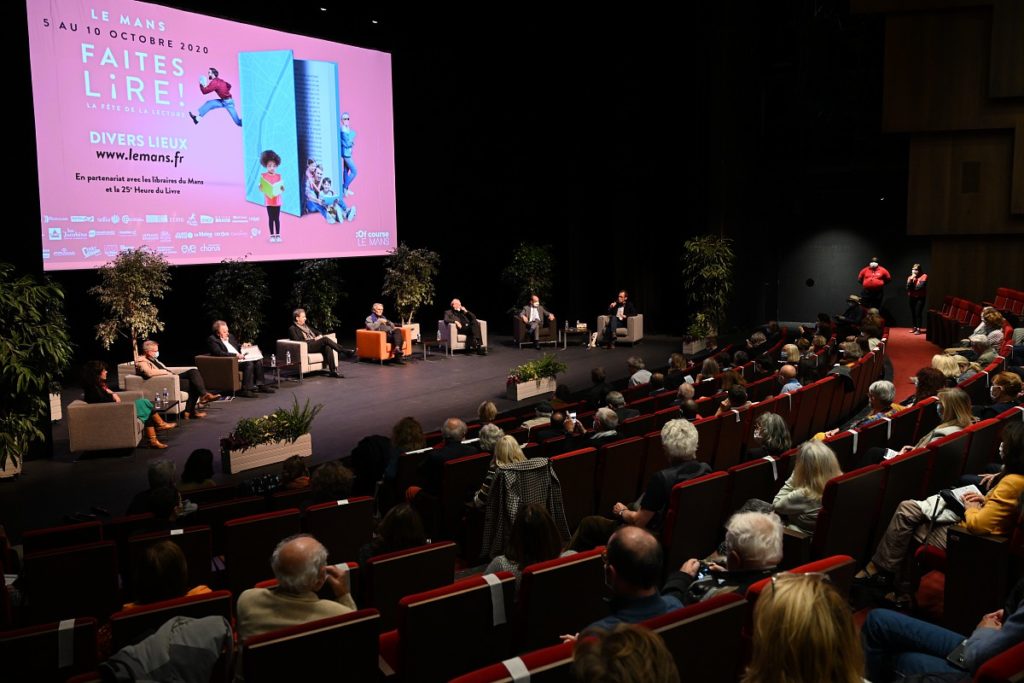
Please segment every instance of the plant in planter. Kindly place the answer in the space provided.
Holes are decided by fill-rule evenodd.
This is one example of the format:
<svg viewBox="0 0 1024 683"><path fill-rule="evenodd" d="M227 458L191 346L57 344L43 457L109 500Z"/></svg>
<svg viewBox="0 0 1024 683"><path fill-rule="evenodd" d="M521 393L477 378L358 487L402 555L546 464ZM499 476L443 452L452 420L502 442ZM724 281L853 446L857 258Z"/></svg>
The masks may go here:
<svg viewBox="0 0 1024 683"><path fill-rule="evenodd" d="M248 262L243 259L229 259L221 262L220 267L208 278L206 290L207 297L206 310L210 316L227 321L236 336L240 341L256 341L264 318L264 305L268 298L267 278L264 270L256 264Z"/></svg>
<svg viewBox="0 0 1024 683"><path fill-rule="evenodd" d="M46 436L43 428L49 420L49 393L60 390L56 380L70 362L72 351L63 313L63 292L58 285L48 280L41 283L27 276L16 278L13 264L0 264L0 329L4 330L0 350L0 478L17 474L20 470L24 456L33 444L45 441Z"/></svg>
<svg viewBox="0 0 1024 683"><path fill-rule="evenodd" d="M222 463L225 471L233 473L282 461L292 455L311 455L312 449L310 430L312 422L323 408L323 404L312 405L308 398L301 407L294 396L291 408L279 408L269 415L241 419L230 434L221 440Z"/></svg>
<svg viewBox="0 0 1024 683"><path fill-rule="evenodd" d="M335 313L335 309L340 299L344 297L342 278L336 261L331 259L319 259L300 262L293 285L293 290L290 302L290 309L301 307L305 309L310 324L322 330L335 330L340 322Z"/></svg>
<svg viewBox="0 0 1024 683"><path fill-rule="evenodd" d="M554 391L556 375L564 372L568 369L565 363L558 360L554 354L546 354L541 357L510 369L507 379L506 388L509 398L519 400L540 394Z"/></svg>
<svg viewBox="0 0 1024 683"><path fill-rule="evenodd" d="M169 282L171 278L168 262L164 256L141 248L120 252L114 259L99 269L100 283L89 290L109 312L108 318L97 325L97 338L107 350L119 336L131 342L132 350L131 363L141 352L138 344L151 334L164 330L164 324L159 320L157 303L170 288Z"/></svg>
<svg viewBox="0 0 1024 683"><path fill-rule="evenodd" d="M704 235L689 239L684 244L684 252L682 256L682 283L685 300L695 312L693 320L687 331L690 340L695 341L717 336L718 326L724 319L732 288L735 255L732 246L732 240L718 235Z"/></svg>
<svg viewBox="0 0 1024 683"><path fill-rule="evenodd" d="M435 292L434 281L438 273L440 258L438 253L425 248L412 249L406 243L401 243L384 258L385 273L382 293L394 299L396 307L403 325L410 325L416 312L421 306L433 304Z"/></svg>
<svg viewBox="0 0 1024 683"><path fill-rule="evenodd" d="M552 275L553 265L550 245L539 245L523 242L513 251L511 261L501 274L503 280L517 289L516 302L521 306L529 302L531 295L535 294L545 301L550 294L552 287ZM519 308L510 309L512 314L518 312Z"/></svg>

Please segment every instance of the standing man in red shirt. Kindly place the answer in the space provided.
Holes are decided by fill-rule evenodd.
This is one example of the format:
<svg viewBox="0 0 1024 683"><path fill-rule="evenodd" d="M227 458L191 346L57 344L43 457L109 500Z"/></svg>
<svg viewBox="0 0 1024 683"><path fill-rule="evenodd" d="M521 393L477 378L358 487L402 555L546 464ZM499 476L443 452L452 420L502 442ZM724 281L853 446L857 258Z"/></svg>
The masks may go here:
<svg viewBox="0 0 1024 683"><path fill-rule="evenodd" d="M890 273L883 267L879 265L877 256L873 256L868 266L862 269L857 277L863 288L861 297L863 306L867 308L881 308L885 286L891 279Z"/></svg>
<svg viewBox="0 0 1024 683"><path fill-rule="evenodd" d="M231 84L219 78L219 71L211 66L206 77L200 77L200 90L204 95L213 92L218 96L214 99L208 100L199 108L198 117L189 110L189 115L197 126L199 119L203 117L211 110L217 108L225 108L236 125L240 127L242 122L235 110L231 93Z"/></svg>

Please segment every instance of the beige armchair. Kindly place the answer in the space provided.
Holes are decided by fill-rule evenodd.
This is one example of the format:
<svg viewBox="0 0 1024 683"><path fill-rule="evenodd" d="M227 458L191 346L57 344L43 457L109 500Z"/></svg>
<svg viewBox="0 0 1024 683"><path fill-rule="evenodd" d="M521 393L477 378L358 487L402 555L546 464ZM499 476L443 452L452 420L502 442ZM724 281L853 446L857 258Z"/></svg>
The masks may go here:
<svg viewBox="0 0 1024 683"><path fill-rule="evenodd" d="M616 329L616 343L623 342L634 344L640 341L644 337L643 328L643 313L638 315L626 317L626 326L618 326ZM604 333L609 321L609 316L603 315L597 318L597 325L596 330L598 334L598 343L602 342Z"/></svg>
<svg viewBox="0 0 1024 683"><path fill-rule="evenodd" d="M242 389L242 378L237 357L233 356L215 356L207 354L195 356L195 362L208 391L227 392L236 392Z"/></svg>
<svg viewBox="0 0 1024 683"><path fill-rule="evenodd" d="M124 391L118 393L121 399L121 403L98 403L90 404L80 400L72 401L67 408L66 415L70 443L69 447L71 452L129 448L136 448L143 434L143 424L136 416L134 401L145 396L139 391Z"/></svg>
<svg viewBox="0 0 1024 683"><path fill-rule="evenodd" d="M169 399L179 401L178 405L167 411L170 414L175 415L184 412L186 403L188 399L188 393L181 390L179 378L177 374L152 377L148 379L134 373L134 364L124 363L118 366L119 379L122 377L122 366L126 366L131 369L131 373L125 373L120 381L121 388L128 391L138 391L146 398L153 400L157 394L162 395L166 388ZM191 368L184 367L167 367L173 372L186 370Z"/></svg>
<svg viewBox="0 0 1024 683"><path fill-rule="evenodd" d="M294 341L290 339L278 339L276 345L276 357L279 364L283 364L289 351L293 362L299 362L299 381L303 379L304 374L315 371L326 371L330 368L326 362L324 353L309 353L307 344L302 341ZM336 351L326 347L327 352L332 354L335 359L335 367L337 367L339 359ZM330 333L325 336L337 342L335 333Z"/></svg>
<svg viewBox="0 0 1024 683"><path fill-rule="evenodd" d="M448 346L449 354L453 354L455 350L466 350L466 335L460 332L454 323L445 323L442 319L438 323L438 340L446 342ZM477 318L480 328L482 346L486 348L490 345L488 343L487 322Z"/></svg>

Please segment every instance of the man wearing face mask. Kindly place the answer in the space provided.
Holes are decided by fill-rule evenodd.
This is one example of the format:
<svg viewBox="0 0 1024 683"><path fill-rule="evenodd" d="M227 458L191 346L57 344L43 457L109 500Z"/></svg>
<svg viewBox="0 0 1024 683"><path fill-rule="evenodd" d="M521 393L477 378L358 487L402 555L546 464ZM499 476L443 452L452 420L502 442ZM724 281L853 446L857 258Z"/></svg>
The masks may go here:
<svg viewBox="0 0 1024 683"><path fill-rule="evenodd" d="M994 376L990 390L991 405L985 406L975 406L973 410L974 414L981 419L993 418L1009 409L1020 405L1022 385L1022 378L1014 372L1004 371Z"/></svg>
<svg viewBox="0 0 1024 683"><path fill-rule="evenodd" d="M538 295L532 295L529 304L525 306L520 313L520 319L528 326L528 334L533 340L534 349L540 349L539 336L543 321L553 321L556 317L543 306L541 306Z"/></svg>
<svg viewBox="0 0 1024 683"><path fill-rule="evenodd" d="M906 285L911 314L912 326L912 332L916 335L920 334L920 330L927 291L927 280L928 276L921 269L920 264L915 263L912 268L911 272L907 279Z"/></svg>
<svg viewBox="0 0 1024 683"><path fill-rule="evenodd" d="M184 414L186 418L201 418L206 417L206 413L199 410L196 403L201 407L207 403L219 399L221 395L208 392L199 371L193 367L169 367L159 360L159 344L152 340L145 340L142 345L143 355L136 358L135 368L137 374L147 379L154 377L178 374L181 390L188 394Z"/></svg>
<svg viewBox="0 0 1024 683"><path fill-rule="evenodd" d="M858 280L864 288L861 295L863 305L867 308L881 308L884 295L884 287L891 279L890 273L883 267L879 265L877 256L873 256L867 267L863 268L858 275Z"/></svg>

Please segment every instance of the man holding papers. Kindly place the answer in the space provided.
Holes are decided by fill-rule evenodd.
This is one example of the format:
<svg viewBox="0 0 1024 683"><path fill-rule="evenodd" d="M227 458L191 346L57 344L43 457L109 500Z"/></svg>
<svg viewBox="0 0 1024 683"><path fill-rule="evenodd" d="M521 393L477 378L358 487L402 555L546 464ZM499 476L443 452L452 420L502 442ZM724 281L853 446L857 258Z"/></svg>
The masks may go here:
<svg viewBox="0 0 1024 683"><path fill-rule="evenodd" d="M262 355L257 347L247 343L240 345L235 337L230 334L227 323L222 320L217 320L212 324L213 334L209 336L207 341L210 353L215 356L237 356L243 375L242 390L237 394L242 397L255 397L255 392L274 393L274 389L264 383L263 366L258 361L262 359Z"/></svg>

